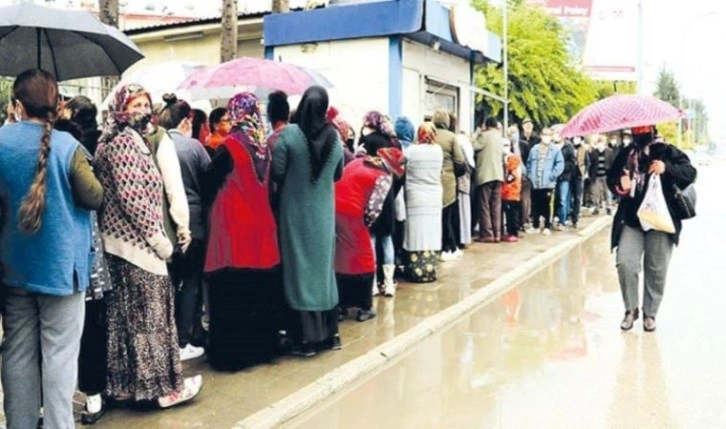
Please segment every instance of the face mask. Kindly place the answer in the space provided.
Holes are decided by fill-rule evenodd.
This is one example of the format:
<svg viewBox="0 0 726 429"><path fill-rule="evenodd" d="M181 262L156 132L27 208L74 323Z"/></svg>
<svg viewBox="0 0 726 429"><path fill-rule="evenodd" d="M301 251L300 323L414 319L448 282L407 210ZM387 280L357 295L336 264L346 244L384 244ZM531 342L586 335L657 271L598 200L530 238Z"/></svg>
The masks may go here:
<svg viewBox="0 0 726 429"><path fill-rule="evenodd" d="M543 136L542 138L542 142L545 144L550 144L552 142L553 138L554 137L548 136Z"/></svg>
<svg viewBox="0 0 726 429"><path fill-rule="evenodd" d="M650 134L638 134L633 136L633 142L638 146L644 146L650 143L653 139L652 135Z"/></svg>
<svg viewBox="0 0 726 429"><path fill-rule="evenodd" d="M129 126L143 136L147 134L150 130L151 119L151 115L147 113L133 113L129 120Z"/></svg>
<svg viewBox="0 0 726 429"><path fill-rule="evenodd" d="M516 133L511 136L511 141L514 142L519 142L519 135L520 134Z"/></svg>
<svg viewBox="0 0 726 429"><path fill-rule="evenodd" d="M623 142L624 145L626 146L631 144L632 140L630 139L624 139Z"/></svg>
<svg viewBox="0 0 726 429"><path fill-rule="evenodd" d="M574 139L573 143L575 147L577 147L581 146L582 142L582 139L578 137Z"/></svg>

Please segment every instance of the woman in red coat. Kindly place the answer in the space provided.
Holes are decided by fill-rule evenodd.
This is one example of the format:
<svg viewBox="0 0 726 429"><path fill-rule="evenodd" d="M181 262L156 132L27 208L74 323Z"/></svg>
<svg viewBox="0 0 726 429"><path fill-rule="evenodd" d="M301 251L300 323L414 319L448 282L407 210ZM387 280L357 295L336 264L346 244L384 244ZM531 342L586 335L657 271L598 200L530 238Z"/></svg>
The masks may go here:
<svg viewBox="0 0 726 429"><path fill-rule="evenodd" d="M209 240L204 272L209 276L210 326L209 358L212 366L220 370L234 371L269 360L274 356L277 334L276 316L280 306L281 282L279 271L280 257L278 248L277 229L269 201L269 174L271 158L270 148L265 144L265 129L257 97L250 93L240 93L230 100L227 109L233 125L232 132L218 148L212 161L210 185L216 196L209 212Z"/></svg>
<svg viewBox="0 0 726 429"><path fill-rule="evenodd" d="M336 246L335 261L336 277L339 293L339 305L342 320L349 308L360 308L356 319L361 322L375 317L376 313L372 306L371 286L376 268L375 254L372 247L369 227L373 224L380 214L393 181L392 173L400 177L404 172L402 152L396 148L379 149L377 157L366 156L355 159L346 166L341 180L336 183Z"/></svg>

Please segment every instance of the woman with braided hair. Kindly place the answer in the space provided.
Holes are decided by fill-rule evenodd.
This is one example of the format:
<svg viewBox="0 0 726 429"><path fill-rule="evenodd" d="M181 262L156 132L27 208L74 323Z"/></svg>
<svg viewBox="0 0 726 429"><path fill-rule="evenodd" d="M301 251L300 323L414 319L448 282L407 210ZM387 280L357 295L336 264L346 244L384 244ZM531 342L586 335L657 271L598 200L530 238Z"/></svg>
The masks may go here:
<svg viewBox="0 0 726 429"><path fill-rule="evenodd" d="M70 134L53 130L58 100L58 86L53 76L43 70L30 70L20 74L14 82L13 92L21 121L0 128L0 196L4 210L0 256L6 268L2 280L6 290L4 321L5 338L2 368L2 381L7 428L36 428L42 401L46 428L74 428L73 395L77 379L79 350L84 318L84 293L88 287L91 274L91 211L100 208L104 195L103 188L92 172L84 151Z"/></svg>

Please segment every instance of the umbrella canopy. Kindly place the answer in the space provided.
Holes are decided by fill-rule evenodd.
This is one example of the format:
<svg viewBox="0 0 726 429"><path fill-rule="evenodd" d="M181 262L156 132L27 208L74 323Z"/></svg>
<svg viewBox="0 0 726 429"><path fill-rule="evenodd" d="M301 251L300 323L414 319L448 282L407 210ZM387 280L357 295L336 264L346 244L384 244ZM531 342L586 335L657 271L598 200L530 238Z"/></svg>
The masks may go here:
<svg viewBox="0 0 726 429"><path fill-rule="evenodd" d="M14 76L28 69L41 68L51 73L60 81L86 77L119 75L131 65L143 58L138 48L129 38L116 28L103 24L89 12L80 10L65 10L30 4L18 4L0 8L0 75Z"/></svg>
<svg viewBox="0 0 726 429"><path fill-rule="evenodd" d="M117 91L121 86L133 83L143 86L145 90L149 92L153 103L162 103L162 96L166 93L175 93L179 99L190 100L191 96L188 91L176 89L182 82L197 71L206 67L200 63L173 61L168 61L151 65L137 69L124 75L121 81L101 104L105 107L108 106Z"/></svg>
<svg viewBox="0 0 726 429"><path fill-rule="evenodd" d="M611 96L592 104L581 111L569 121L560 134L564 137L571 137L609 132L632 127L651 125L676 120L681 117L681 112L666 102L651 96L639 95L626 95L620 94Z"/></svg>
<svg viewBox="0 0 726 429"><path fill-rule="evenodd" d="M230 98L242 90L253 92L263 98L272 91L281 90L289 94L301 94L311 86L317 85L329 88L333 86L326 78L319 73L290 64L261 59L243 57L196 72L180 85L178 89L189 90L193 99L219 99Z"/></svg>

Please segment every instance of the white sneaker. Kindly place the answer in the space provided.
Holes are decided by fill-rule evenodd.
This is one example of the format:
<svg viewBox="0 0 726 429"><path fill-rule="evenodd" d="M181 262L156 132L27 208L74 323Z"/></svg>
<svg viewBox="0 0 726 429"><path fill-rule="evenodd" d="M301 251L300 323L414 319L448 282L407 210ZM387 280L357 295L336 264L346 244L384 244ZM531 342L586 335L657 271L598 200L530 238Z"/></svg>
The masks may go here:
<svg viewBox="0 0 726 429"><path fill-rule="evenodd" d="M185 378L183 387L181 391L174 392L164 397L159 398L158 401L160 408L168 408L191 400L197 396L201 390L203 385L203 380L201 375L197 375L197 376Z"/></svg>
<svg viewBox="0 0 726 429"><path fill-rule="evenodd" d="M456 258L455 254L452 252L445 251L447 252L441 252L440 260L443 262L447 262L455 260Z"/></svg>
<svg viewBox="0 0 726 429"><path fill-rule="evenodd" d="M457 249L454 253L453 251L453 256L458 259L459 258L463 257L464 253L461 249Z"/></svg>
<svg viewBox="0 0 726 429"><path fill-rule="evenodd" d="M545 228L544 230L543 228L542 235L546 236L550 236L551 234L551 230L547 228Z"/></svg>
<svg viewBox="0 0 726 429"><path fill-rule="evenodd" d="M196 347L188 343L185 347L180 349L180 357L182 362L199 358L205 354L204 348L200 347Z"/></svg>

